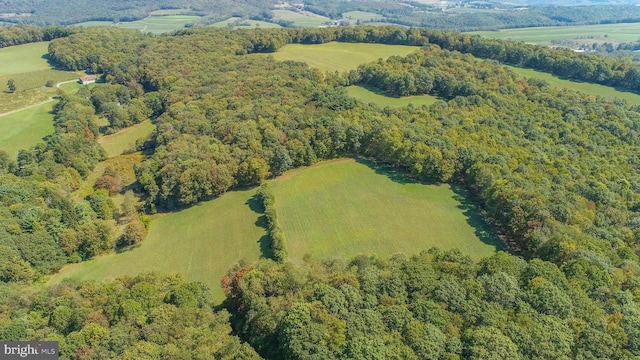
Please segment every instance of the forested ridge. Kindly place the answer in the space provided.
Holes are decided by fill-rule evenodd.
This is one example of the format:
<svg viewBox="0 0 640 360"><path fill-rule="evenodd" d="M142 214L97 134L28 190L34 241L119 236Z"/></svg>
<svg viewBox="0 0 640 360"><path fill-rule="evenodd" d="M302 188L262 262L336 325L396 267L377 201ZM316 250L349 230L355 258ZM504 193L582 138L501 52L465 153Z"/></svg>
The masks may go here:
<svg viewBox="0 0 640 360"><path fill-rule="evenodd" d="M212 311L200 285L164 280L154 275L115 281L104 287L69 282L51 289L32 289L20 298L25 285L2 285L0 332L5 339L59 339L68 358L148 358L172 357L176 348L193 349L184 356L257 356L268 358L418 358L422 359L491 358L627 358L640 355L640 264L640 183L638 176L640 113L630 105L548 86L541 80L520 78L499 63L545 64L547 70L580 65L594 69L584 80L637 87L630 62L444 32L390 27L245 31L191 29L160 37L116 29L87 29L50 43L50 59L63 69L95 69L108 83L73 95L63 94L55 109L55 133L35 148L19 152L17 161L0 156L2 213L0 274L5 283L29 283L71 261L79 261L113 249L118 242L109 226L114 219L140 223L135 210L116 209L109 195L117 180L106 170L85 203L75 203L68 195L105 155L97 142L97 117L107 118L109 132L152 118L158 126L149 140L138 145L147 158L136 166L137 190L144 198L146 212L184 208L238 186L256 186L289 169L330 158L361 156L393 166L419 181L456 183L467 191L519 257L502 253L475 262L458 251L427 250L420 255L360 256L343 263L309 261L301 266L264 260L256 264L240 264L222 279L230 315ZM364 64L349 73L323 73L296 62L281 62L251 53L274 51L285 44L337 41L420 45L412 55ZM373 86L394 95L431 94L441 99L431 107L384 108L358 102L346 94L345 85ZM206 324L189 315L167 333L163 328L167 311L178 317L200 311L208 313ZM196 351L200 337L183 338L184 334L200 334L209 339L207 330L226 335ZM264 187L265 211L274 202ZM62 304L71 310L55 310L53 304ZM228 336L231 323L238 338ZM123 239L126 246L141 239Z"/></svg>
<svg viewBox="0 0 640 360"><path fill-rule="evenodd" d="M274 0L249 0L243 1L221 0L212 1L194 0L163 0L141 1L117 0L102 1L98 3L87 0L64 1L42 0L27 1L23 0L4 0L1 12L11 16L3 17L3 21L11 22L17 24L32 24L41 26L60 25L68 25L88 21L103 21L124 22L140 20L149 16L151 12L158 10L185 9L186 14L202 16L212 21L219 21L234 16L259 16L274 5Z"/></svg>
<svg viewBox="0 0 640 360"><path fill-rule="evenodd" d="M537 3L525 5L501 1L474 2L470 1L437 3L414 1L390 1L368 0L347 1L325 0L307 0L294 3L284 3L272 0L252 0L242 1L220 0L213 1L191 0L164 0L142 1L108 0L97 3L87 0L4 0L0 12L3 22L22 25L37 25L41 26L68 25L90 21L130 22L144 19L159 10L165 14L174 12L201 17L187 26L206 25L235 17L273 22L288 27L295 27L295 21L277 18L273 10L286 9L298 12L300 9L332 19L355 23L349 20L348 13L352 11L361 11L373 13L378 21L394 24L445 30L462 31L493 30L512 28L640 22L640 8L627 2L580 4L574 2L558 4ZM356 22L367 23L368 18Z"/></svg>

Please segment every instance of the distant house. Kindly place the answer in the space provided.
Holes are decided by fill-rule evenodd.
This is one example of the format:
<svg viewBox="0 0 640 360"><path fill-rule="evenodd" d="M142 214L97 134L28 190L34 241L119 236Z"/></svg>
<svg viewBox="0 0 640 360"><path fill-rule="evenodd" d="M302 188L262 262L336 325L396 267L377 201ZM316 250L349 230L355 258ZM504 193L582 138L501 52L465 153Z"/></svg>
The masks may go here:
<svg viewBox="0 0 640 360"><path fill-rule="evenodd" d="M84 76L79 78L79 83L83 84L81 85L86 85L91 83L95 83L97 81L98 77L97 75L87 75L89 76Z"/></svg>

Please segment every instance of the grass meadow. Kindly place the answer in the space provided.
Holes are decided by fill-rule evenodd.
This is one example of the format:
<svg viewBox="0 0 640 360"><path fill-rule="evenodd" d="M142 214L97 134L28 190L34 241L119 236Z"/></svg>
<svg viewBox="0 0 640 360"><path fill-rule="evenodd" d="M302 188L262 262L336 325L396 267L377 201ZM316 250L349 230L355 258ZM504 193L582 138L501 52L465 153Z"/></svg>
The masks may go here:
<svg viewBox="0 0 640 360"><path fill-rule="evenodd" d="M318 259L338 257L344 259L360 253L375 254L386 256L400 252L411 254L436 246L447 249L456 247L475 258L491 254L502 247L487 229L478 213L458 194L447 185L427 185L411 182L394 172L371 164L351 159L341 159L319 163L311 167L291 171L272 181L279 221L287 237L287 250L292 261L300 262L307 253ZM257 189L229 192L214 200L203 202L189 209L157 216L151 224L147 238L137 247L120 253L108 254L86 262L68 265L49 279L48 284L55 284L66 278L82 280L97 280L149 271L182 272L188 280L203 282L212 288L217 299L223 300L219 281L229 267L241 259L251 262L266 254L266 222L257 201L253 197ZM124 158L142 154L120 155L101 164L119 168L117 162L132 162Z"/></svg>
<svg viewBox="0 0 640 360"><path fill-rule="evenodd" d="M0 114L19 109L27 106L45 101L56 94L57 89L44 87L47 81L52 80L56 83L77 78L78 74L72 72L60 71L53 69L46 59L49 42L38 42L23 45L8 47L0 49L0 90ZM8 93L7 83L9 79L13 79L17 88L16 93Z"/></svg>
<svg viewBox="0 0 640 360"><path fill-rule="evenodd" d="M288 10L272 10L273 15L273 20L283 20L292 21L295 26L300 27L318 27L322 25L326 22L331 20L328 18L320 15L309 13L304 13L296 12Z"/></svg>
<svg viewBox="0 0 640 360"><path fill-rule="evenodd" d="M113 253L82 263L67 265L49 279L48 284L55 284L66 278L72 278L82 280L100 280L125 275L133 275L149 271L172 273L178 272L183 273L188 280L203 282L211 288L216 298L221 301L223 297L219 284L220 279L231 265L242 259L252 263L260 257L260 241L265 235L264 228L256 225L261 215L253 210L246 204L255 193L255 189L243 191L232 191L214 200L206 202L185 210L157 217L151 224L147 238L137 247L121 253Z"/></svg>
<svg viewBox="0 0 640 360"><path fill-rule="evenodd" d="M400 97L392 97L373 88L369 88L361 86L349 86L346 90L349 95L364 103L374 103L383 108L388 106L391 107L402 107L411 104L416 107L428 106L436 102L437 98L433 96L427 95Z"/></svg>
<svg viewBox="0 0 640 360"><path fill-rule="evenodd" d="M273 181L272 185L279 222L287 239L286 247L291 261L300 262L307 253L316 259L349 258L358 254L376 254L387 256L397 253L414 254L435 246L445 249L458 248L475 259L489 255L502 248L499 241L493 236L481 219L481 215L448 185L428 185L412 182L397 173L370 163L348 159L341 159L291 171Z"/></svg>
<svg viewBox="0 0 640 360"><path fill-rule="evenodd" d="M234 17L229 19L215 23L214 23L209 26L216 27L228 27L238 29L265 28L280 28L281 26L277 24L263 21L251 20Z"/></svg>
<svg viewBox="0 0 640 360"><path fill-rule="evenodd" d="M50 69L51 67L44 56L48 51L48 42L36 42L38 43L33 43L9 47L0 49L0 72L0 76L7 76L37 71Z"/></svg>
<svg viewBox="0 0 640 360"><path fill-rule="evenodd" d="M602 85L583 82L580 82L562 79L550 74L530 69L518 68L520 67L506 66L520 76L542 79L548 82L552 86L563 88L568 88L573 90L582 92L589 95L598 96L610 99L617 98L624 99L630 104L640 104L640 95L635 93L617 90L614 88Z"/></svg>
<svg viewBox="0 0 640 360"><path fill-rule="evenodd" d="M374 13L370 12L358 11L351 11L349 12L344 12L342 15L343 19L351 20L356 21L358 20L363 21L378 21L383 19L384 17L381 15Z"/></svg>
<svg viewBox="0 0 640 360"><path fill-rule="evenodd" d="M54 132L53 123L53 114L51 113L53 106L53 102L50 102L33 107L8 115L0 116L0 148L8 152L11 156L15 158L19 150L28 148L39 142L46 136Z"/></svg>
<svg viewBox="0 0 640 360"><path fill-rule="evenodd" d="M405 56L418 50L418 47L378 44L330 42L325 44L304 45L300 44L288 44L275 53L271 54L275 59L280 61L293 60L307 63L311 67L326 71L347 71L356 69L358 65L371 62L381 58L385 59L394 55ZM415 96L398 98L389 96L382 92L376 90L358 86L352 86L347 88L348 93L355 98L366 103L373 102L382 107L396 107L405 106L411 103L415 106L429 105L435 102L437 98L430 96Z"/></svg>
<svg viewBox="0 0 640 360"><path fill-rule="evenodd" d="M191 23L199 18L198 16L178 15L171 15L169 16L153 16L140 20L132 22L124 22L118 23L118 27L129 29L138 29L143 32L148 33L154 33L156 34L169 32L182 29L186 26L184 25Z"/></svg>
<svg viewBox="0 0 640 360"><path fill-rule="evenodd" d="M101 137L98 141L106 151L109 158L122 154L124 152L133 148L135 144L136 140L145 138L150 135L155 128L155 125L148 120L121 130L113 134Z"/></svg>
<svg viewBox="0 0 640 360"><path fill-rule="evenodd" d="M348 71L357 68L358 65L375 61L381 58L385 59L394 55L405 56L418 50L419 47L396 45L330 42L331 43L309 45L299 44L290 44L286 45L276 52L271 54L275 59L280 61L291 60L303 62L307 63L310 67L317 68L324 71ZM262 53L258 56L264 56Z"/></svg>
<svg viewBox="0 0 640 360"><path fill-rule="evenodd" d="M199 16L179 15L168 15L164 16L151 16L144 19L131 22L120 22L115 25L117 27L129 29L137 29L143 32L157 34L170 32L184 28L186 24L191 23L199 18ZM94 27L99 26L105 27L114 26L114 23L110 21L90 21L74 24L74 26Z"/></svg>
<svg viewBox="0 0 640 360"><path fill-rule="evenodd" d="M640 39L640 23L619 23L617 24L605 24L551 27L508 29L496 31L488 31L472 32L482 36L500 39L507 39L535 43L542 45L550 45L552 40L578 40L590 44L594 42L608 42L616 44L622 42L632 42Z"/></svg>

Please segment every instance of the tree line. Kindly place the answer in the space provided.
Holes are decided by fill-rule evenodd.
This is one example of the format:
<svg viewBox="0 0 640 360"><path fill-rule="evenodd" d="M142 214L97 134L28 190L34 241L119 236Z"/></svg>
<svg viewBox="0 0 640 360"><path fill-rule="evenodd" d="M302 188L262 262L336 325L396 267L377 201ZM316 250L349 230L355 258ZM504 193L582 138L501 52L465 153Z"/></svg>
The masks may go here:
<svg viewBox="0 0 640 360"><path fill-rule="evenodd" d="M279 224L275 207L275 197L268 182L264 182L259 188L256 194L257 199L262 202L264 215L267 221L267 229L270 240L270 249L273 260L280 262L284 262L287 258L287 254L285 236L283 231Z"/></svg>
<svg viewBox="0 0 640 360"><path fill-rule="evenodd" d="M36 42L44 41L48 41L59 38L68 36L75 32L74 28L58 26L38 27L40 26L10 26L6 27L0 27L0 48L19 45Z"/></svg>

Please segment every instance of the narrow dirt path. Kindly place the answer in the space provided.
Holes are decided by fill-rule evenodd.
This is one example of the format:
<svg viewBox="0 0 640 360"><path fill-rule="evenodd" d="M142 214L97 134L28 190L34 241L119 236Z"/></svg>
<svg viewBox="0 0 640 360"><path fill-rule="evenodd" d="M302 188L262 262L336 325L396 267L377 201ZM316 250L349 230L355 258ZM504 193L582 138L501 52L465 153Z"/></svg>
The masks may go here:
<svg viewBox="0 0 640 360"><path fill-rule="evenodd" d="M33 104L17 109L9 111L4 113L0 113L0 117L2 117L16 113L25 110L45 104L53 101L56 100L52 97L50 99ZM56 88L60 89L60 86L64 84L79 81L74 79L75 80L71 80L60 82L56 84Z"/></svg>

